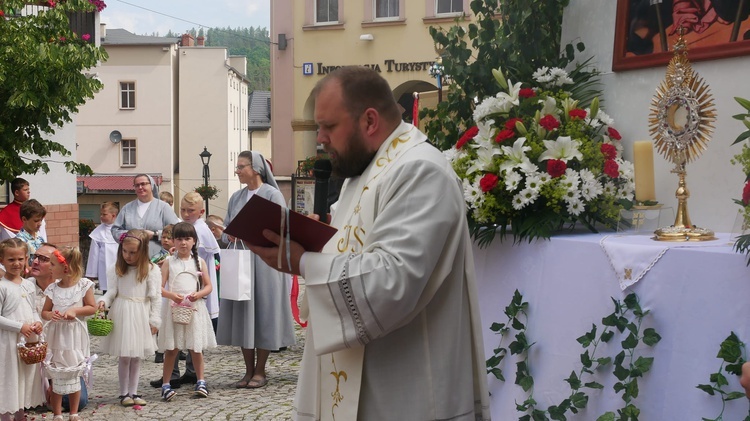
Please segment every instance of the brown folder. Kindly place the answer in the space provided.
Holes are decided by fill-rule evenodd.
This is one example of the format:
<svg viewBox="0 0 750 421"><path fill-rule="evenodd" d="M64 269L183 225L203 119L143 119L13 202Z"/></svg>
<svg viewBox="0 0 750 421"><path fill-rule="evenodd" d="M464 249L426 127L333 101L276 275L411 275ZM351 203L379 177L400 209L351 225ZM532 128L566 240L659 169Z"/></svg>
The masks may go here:
<svg viewBox="0 0 750 421"><path fill-rule="evenodd" d="M261 234L265 228L279 234L281 226L282 210L280 205L254 194L247 203L225 229L226 234L242 239L248 244L265 247L275 246ZM297 212L289 210L289 225L286 230L290 231L290 239L300 244L308 251L319 252L337 230L331 226L315 220Z"/></svg>

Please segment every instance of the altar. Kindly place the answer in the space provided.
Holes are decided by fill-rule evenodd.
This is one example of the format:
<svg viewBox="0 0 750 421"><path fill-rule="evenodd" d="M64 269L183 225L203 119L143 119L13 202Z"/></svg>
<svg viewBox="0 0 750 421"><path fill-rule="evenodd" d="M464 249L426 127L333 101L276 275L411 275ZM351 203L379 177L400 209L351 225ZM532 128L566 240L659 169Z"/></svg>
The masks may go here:
<svg viewBox="0 0 750 421"><path fill-rule="evenodd" d="M750 270L745 263L746 256L733 252L728 234L717 234L718 240L696 244L664 243L668 248L639 281L623 290L607 255L600 244L605 234L576 234L514 245L510 237L501 243L498 238L487 248L474 247L485 354L488 359L501 342L501 336L489 330L493 322L508 323L504 310L517 289L529 304L526 335L531 346L527 362L534 381L533 396L540 410L558 404L570 395L570 387L565 381L573 371L579 372L581 368L580 354L585 350L575 339L591 330L593 324L602 329L602 319L614 311L613 298L622 300L632 292L638 295L642 309L651 311L645 316L641 329L654 328L663 339L653 347L638 345L635 356L654 357L652 369L638 379L639 395L632 403L641 411L639 420L695 420L718 417L722 409L721 397L709 395L695 386L711 383L709 377L721 367L723 361L716 357L721 342L733 331L744 343L750 343ZM488 373L492 415L495 420L517 420L523 414L516 411L516 404L524 401L530 396L514 383L518 356L508 354L500 365L506 380L502 382ZM597 381L605 386L602 390L584 389L589 398L588 407L577 414L566 413L569 420L594 420L606 412L625 407L621 392L616 394L612 387L616 381L611 365L582 381ZM725 420L739 420L748 415L748 400L743 398L727 402L723 416ZM620 343L626 337L617 333L610 342L599 346L596 357L613 357L622 350ZM737 377L725 373L729 383L725 391L741 391ZM505 348L513 339L511 335L502 341Z"/></svg>

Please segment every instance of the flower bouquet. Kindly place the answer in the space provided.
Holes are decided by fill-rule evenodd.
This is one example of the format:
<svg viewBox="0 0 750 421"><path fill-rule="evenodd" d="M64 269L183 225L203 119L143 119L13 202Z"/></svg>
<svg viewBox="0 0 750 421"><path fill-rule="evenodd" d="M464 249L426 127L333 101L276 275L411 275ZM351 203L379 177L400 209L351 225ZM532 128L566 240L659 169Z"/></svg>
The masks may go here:
<svg viewBox="0 0 750 421"><path fill-rule="evenodd" d="M505 79L500 69L492 70L501 92L480 101L473 111L474 127L469 128L452 148L444 152L462 181L472 236L483 246L494 239L497 228L504 237L509 227L515 241L548 238L566 226L579 222L593 231L597 222L613 228L619 218L620 201L632 200L634 188L632 164L621 157L621 136L613 126L613 120L600 109L597 97L588 108L582 108L568 89L574 82L563 69L542 67L533 73L534 83L530 85Z"/></svg>
<svg viewBox="0 0 750 421"><path fill-rule="evenodd" d="M742 145L742 152L734 156L730 163L741 165L746 176L741 199L734 202L742 207L743 220L742 227L744 233L750 224L750 146L746 143ZM735 99L747 112L743 114L734 115L733 118L741 120L747 129L739 135L733 144L736 144L750 138L750 101L735 96ZM737 237L734 246L735 251L748 255L748 259L747 263L750 267L750 234L742 234Z"/></svg>

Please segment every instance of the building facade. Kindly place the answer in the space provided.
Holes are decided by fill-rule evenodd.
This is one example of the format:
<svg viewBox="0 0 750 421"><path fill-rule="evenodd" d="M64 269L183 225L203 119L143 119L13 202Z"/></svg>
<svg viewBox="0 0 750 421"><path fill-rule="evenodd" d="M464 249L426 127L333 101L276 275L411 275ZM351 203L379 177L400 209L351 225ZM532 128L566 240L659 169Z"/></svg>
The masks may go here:
<svg viewBox="0 0 750 421"><path fill-rule="evenodd" d="M95 176L78 178L80 213L82 218L97 221L101 202L112 201L122 205L134 199L132 179L135 174L145 173L153 176L160 190L172 193L175 199L175 210L179 211L179 201L184 194L203 184L203 166L200 155L204 147L211 153L209 182L220 190L219 197L211 201L210 211L223 216L229 196L239 185L233 171L237 154L248 147L247 113L248 103L248 82L244 75L246 57L229 57L226 48L204 46L203 39L194 40L189 34L178 38L140 36L121 29L103 29L102 43L110 58L95 70L105 87L80 110L76 135L79 146L79 160L91 166Z"/></svg>
<svg viewBox="0 0 750 421"><path fill-rule="evenodd" d="M359 65L375 69L389 82L399 103L404 108L406 120L410 119L414 92L432 92L430 99L434 105L434 93L438 88L436 79L430 75L430 68L437 60L437 53L429 31L430 26L452 26L459 18L462 25L472 22L468 0L363 0L275 0L271 7L271 39L275 42L271 49L272 130L274 134L273 150L275 174L292 174L296 169L298 161L316 153L316 125L314 121L314 103L311 92L318 81L338 66Z"/></svg>

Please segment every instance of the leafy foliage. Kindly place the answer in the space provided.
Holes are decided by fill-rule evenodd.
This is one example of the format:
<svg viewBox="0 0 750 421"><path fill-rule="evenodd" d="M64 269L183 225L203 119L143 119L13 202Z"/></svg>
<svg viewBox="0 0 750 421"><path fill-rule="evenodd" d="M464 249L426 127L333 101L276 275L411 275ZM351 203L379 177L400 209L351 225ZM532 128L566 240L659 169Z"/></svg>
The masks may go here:
<svg viewBox="0 0 750 421"><path fill-rule="evenodd" d="M196 192L206 201L214 199L218 197L218 193L222 190L213 185L200 185L195 187L194 191Z"/></svg>
<svg viewBox="0 0 750 421"><path fill-rule="evenodd" d="M0 3L0 9L6 18L0 20L0 179L8 181L22 173L31 174L50 171L49 158L58 155L65 157L72 155L63 145L49 139L58 128L72 121L72 116L85 101L93 96L102 86L101 82L84 74L84 70L91 68L107 58L105 51L86 41L94 34L77 34L71 31L67 12L94 11L95 6L87 0L69 0L54 7L37 7L39 14L20 14L26 2L19 0L6 0ZM86 165L70 161L63 161L67 171L82 174L92 174L91 169Z"/></svg>
<svg viewBox="0 0 750 421"><path fill-rule="evenodd" d="M746 142L742 146L742 151L731 159L731 163L735 165L740 164L746 177L741 200L735 200L735 202L742 207L743 217L743 232L750 227L750 147ZM741 120L747 129L737 137L733 144L738 143L750 138L750 101L735 96L735 100L745 109L746 113L734 115L733 118ZM750 234L742 234L736 240L734 246L735 251L747 255L747 265L750 266Z"/></svg>
<svg viewBox="0 0 750 421"><path fill-rule="evenodd" d="M723 373L724 369L728 373L737 376L741 375L741 368L746 359L743 357L745 345L739 339L735 333L731 332L729 336L720 344L720 348L717 355L722 361L718 371L710 374L710 384L700 384L696 387L701 390L712 396L719 395L722 401L722 406L720 414L715 419L701 418L705 421L719 421L723 420L723 415L726 404L729 401L745 397L745 393L738 391L725 391L723 387L729 384L726 377ZM750 420L750 414L745 419L746 421Z"/></svg>

